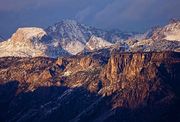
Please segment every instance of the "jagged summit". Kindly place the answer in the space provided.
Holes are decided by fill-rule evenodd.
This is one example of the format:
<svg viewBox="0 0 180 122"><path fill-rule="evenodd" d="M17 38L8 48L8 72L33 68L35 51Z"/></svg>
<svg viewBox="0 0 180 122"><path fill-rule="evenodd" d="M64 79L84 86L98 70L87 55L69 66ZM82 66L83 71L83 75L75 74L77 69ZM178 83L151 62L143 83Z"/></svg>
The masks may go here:
<svg viewBox="0 0 180 122"><path fill-rule="evenodd" d="M94 36L100 37L104 39L114 43L120 40L125 40L129 37L133 36L133 33L124 33L118 30L114 31L107 31L93 27L85 25L85 24L78 23L77 21L71 20L64 20L62 21L57 23L51 26L46 29L46 32L54 38L59 40L70 41L76 41L74 40L81 41L79 42L86 44L84 43L88 42L91 37L91 36L96 35Z"/></svg>
<svg viewBox="0 0 180 122"><path fill-rule="evenodd" d="M127 38L132 36L134 34L128 33L123 33L120 31L107 31L89 26L88 26L84 24L80 24L79 22L72 20L63 20L51 26L46 29L45 30L49 36L53 38L53 40L54 40L58 41L64 50L73 55L74 55L85 50L86 46L90 44L87 43L92 39L90 38L94 36L100 38L108 43L108 45L111 43L115 43L122 40L126 40ZM100 44L95 46L97 47L104 47L104 43L97 43ZM95 49L97 48L92 48Z"/></svg>
<svg viewBox="0 0 180 122"><path fill-rule="evenodd" d="M162 27L157 28L152 32L152 36L149 38L152 38L154 40L160 40L164 39L172 41L180 41L180 20L173 20L175 19L172 20L166 25Z"/></svg>
<svg viewBox="0 0 180 122"><path fill-rule="evenodd" d="M161 27L157 27L150 30L146 32L145 37L146 38L142 38L135 41L134 40L130 40L129 43L132 43L128 46L130 47L130 51L143 51L147 52L152 51L175 51L179 52L180 50L180 20L176 20L172 19L167 25Z"/></svg>
<svg viewBox="0 0 180 122"><path fill-rule="evenodd" d="M87 26L80 24L77 22L73 20L64 20L62 21L57 23L51 26L46 29L46 32L54 38L59 40L66 41L79 41L83 43L86 43L87 41L90 37L91 32L88 32L89 29L91 29Z"/></svg>

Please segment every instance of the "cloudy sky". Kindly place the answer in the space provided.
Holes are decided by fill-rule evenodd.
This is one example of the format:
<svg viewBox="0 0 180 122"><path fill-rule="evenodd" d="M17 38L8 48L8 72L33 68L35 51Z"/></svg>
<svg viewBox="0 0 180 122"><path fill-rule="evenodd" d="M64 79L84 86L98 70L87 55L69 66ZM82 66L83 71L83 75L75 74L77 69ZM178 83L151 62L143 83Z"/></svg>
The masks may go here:
<svg viewBox="0 0 180 122"><path fill-rule="evenodd" d="M156 25L162 25L168 22L171 18L175 18L180 19L180 0L0 0L0 35L6 38L10 36L18 27L29 26L34 26L46 28L46 27L64 19L71 19L79 21L79 22L105 29L119 29L125 31L137 31L141 32L146 30Z"/></svg>

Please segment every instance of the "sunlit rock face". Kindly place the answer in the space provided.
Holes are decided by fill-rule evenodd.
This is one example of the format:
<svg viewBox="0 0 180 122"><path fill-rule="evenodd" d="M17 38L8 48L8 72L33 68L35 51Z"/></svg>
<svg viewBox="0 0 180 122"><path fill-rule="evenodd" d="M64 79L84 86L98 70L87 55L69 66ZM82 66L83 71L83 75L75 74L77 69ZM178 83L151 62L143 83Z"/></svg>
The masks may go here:
<svg viewBox="0 0 180 122"><path fill-rule="evenodd" d="M29 28L31 27L27 28L20 28L16 31L17 32L13 34L11 38L13 40L11 41L16 41L20 42L20 41L24 42L25 41L29 41L34 39L41 40L42 37L46 35L47 35L45 31L44 30L40 28L33 27Z"/></svg>
<svg viewBox="0 0 180 122"><path fill-rule="evenodd" d="M179 97L180 93L179 89L180 61L180 54L177 52L172 52L122 53L121 50L117 50L101 49L101 50L88 53L83 53L76 56L62 57L56 59L46 58L16 58L14 57L0 58L1 67L0 68L0 97L4 99L0 99L0 119L3 121L71 121L77 122L90 121L145 121L143 120L152 121L166 120L171 121L175 118L179 119Z"/></svg>
<svg viewBox="0 0 180 122"><path fill-rule="evenodd" d="M168 99L174 96L172 92L165 88L165 82L160 82L164 80L170 81L170 77L172 77L171 75L175 73L172 69L176 68L175 69L179 72L179 54L177 53L170 53L166 52L162 53L125 53L124 54L118 53L113 54L110 58L108 63L101 73L101 77L105 84L109 81L109 86L102 89L101 93L103 93L109 95L113 94L115 92L119 92L121 91L123 95L118 97L122 97L118 103L118 100L116 101L114 107L127 105L130 107L136 107L140 105L140 104L144 104L144 100L145 102L149 96L150 97L151 92L161 92L160 88L165 89L166 89L163 94L166 96L167 94L167 99ZM178 78L176 74L176 80L172 81L173 83L177 82ZM177 68L174 67L178 66Z"/></svg>

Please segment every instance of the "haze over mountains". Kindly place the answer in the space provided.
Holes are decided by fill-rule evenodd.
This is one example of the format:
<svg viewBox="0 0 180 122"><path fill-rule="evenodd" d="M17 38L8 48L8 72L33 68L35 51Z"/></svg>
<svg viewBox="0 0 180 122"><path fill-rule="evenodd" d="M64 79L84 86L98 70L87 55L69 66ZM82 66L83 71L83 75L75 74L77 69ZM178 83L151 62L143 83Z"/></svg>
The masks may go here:
<svg viewBox="0 0 180 122"><path fill-rule="evenodd" d="M77 22L73 20L65 20L50 26L46 29L39 28L35 27L28 27L20 28L13 34L11 38L4 42L0 43L0 57L10 56L31 57L43 56L54 57L73 55L75 55L81 52L87 51L91 51L109 47L114 48L118 45L122 47L124 51L170 51L174 50L179 51L180 41L179 43L180 38L179 33L180 35L180 21L174 21L170 23L163 27L152 30L147 31L145 34L127 33L116 30L114 31L107 31L88 26Z"/></svg>

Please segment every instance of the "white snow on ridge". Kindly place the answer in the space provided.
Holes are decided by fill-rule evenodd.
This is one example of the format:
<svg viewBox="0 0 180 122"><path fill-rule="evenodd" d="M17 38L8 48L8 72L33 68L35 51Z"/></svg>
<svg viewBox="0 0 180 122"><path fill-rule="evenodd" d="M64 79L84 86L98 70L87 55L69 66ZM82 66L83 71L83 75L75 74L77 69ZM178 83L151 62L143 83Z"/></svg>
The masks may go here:
<svg viewBox="0 0 180 122"><path fill-rule="evenodd" d="M180 21L175 21L177 22L171 23L167 25L163 28L165 37L164 39L172 41L180 41Z"/></svg>
<svg viewBox="0 0 180 122"><path fill-rule="evenodd" d="M99 37L93 36L92 36L88 42L86 44L87 48L89 48L91 50L100 49L112 46L113 44Z"/></svg>
<svg viewBox="0 0 180 122"><path fill-rule="evenodd" d="M153 33L153 38L155 38L157 40L163 40L163 39L171 41L180 41L180 21L174 21L176 22L172 22L163 27L159 28L156 29Z"/></svg>
<svg viewBox="0 0 180 122"><path fill-rule="evenodd" d="M42 56L46 56L45 52L47 48L48 47L40 42L40 41L42 37L46 35L46 33L43 29L39 28L32 27L28 28L20 28L13 34L11 38L6 41L0 43L0 57L10 56L23 57L33 57Z"/></svg>
<svg viewBox="0 0 180 122"><path fill-rule="evenodd" d="M119 31L115 31L109 32L110 31L105 31L81 24L80 24L75 21L67 20L68 21L63 21L54 25L49 27L46 31L44 29L35 27L30 27L20 28L13 34L11 38L6 41L0 42L0 57L12 56L19 57L34 57L43 56L54 57L71 55L75 55L83 51L88 51L98 50L104 48L122 47L122 51L162 51L166 50L171 51L180 51L180 21L175 21L177 22L170 23L163 27L155 29L146 33L142 34L138 34L129 36L130 34L119 33Z"/></svg>
<svg viewBox="0 0 180 122"><path fill-rule="evenodd" d="M180 30L175 30L173 31L168 33L167 31L165 34L166 37L164 39L171 41L180 41Z"/></svg>
<svg viewBox="0 0 180 122"><path fill-rule="evenodd" d="M69 53L73 55L75 55L80 52L84 50L85 46L85 45L78 41L70 41L66 46L62 46L63 48L64 49Z"/></svg>
<svg viewBox="0 0 180 122"><path fill-rule="evenodd" d="M25 41L29 39L38 38L38 39L43 37L44 36L48 34L41 28L33 27L26 27L24 28L20 28L16 31L17 32L13 34L11 38L12 40L17 41Z"/></svg>

